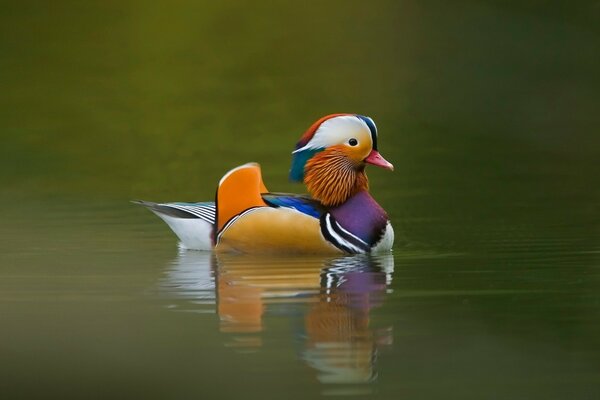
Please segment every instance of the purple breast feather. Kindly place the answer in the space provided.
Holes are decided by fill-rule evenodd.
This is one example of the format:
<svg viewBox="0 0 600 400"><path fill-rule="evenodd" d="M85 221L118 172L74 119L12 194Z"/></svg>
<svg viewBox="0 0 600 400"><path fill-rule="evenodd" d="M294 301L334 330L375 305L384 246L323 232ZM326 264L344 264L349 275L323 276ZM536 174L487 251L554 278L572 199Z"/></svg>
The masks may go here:
<svg viewBox="0 0 600 400"><path fill-rule="evenodd" d="M379 240L389 219L384 209L365 191L361 191L352 197L343 204L330 210L331 214L342 227L372 246Z"/></svg>

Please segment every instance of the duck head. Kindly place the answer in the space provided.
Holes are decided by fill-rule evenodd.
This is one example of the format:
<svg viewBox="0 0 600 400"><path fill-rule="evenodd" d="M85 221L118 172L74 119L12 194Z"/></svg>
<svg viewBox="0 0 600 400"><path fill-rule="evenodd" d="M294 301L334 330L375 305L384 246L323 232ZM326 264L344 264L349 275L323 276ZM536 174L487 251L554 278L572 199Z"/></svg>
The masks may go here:
<svg viewBox="0 0 600 400"><path fill-rule="evenodd" d="M315 122L305 133L296 145L293 155L290 177L291 180L305 183L311 196L327 206L335 206L343 203L359 191L368 190L368 180L364 171L367 164L375 165L386 169L393 170L393 165L380 155L377 148L377 130L375 124L371 118L365 116L353 114L333 114L324 117Z"/></svg>

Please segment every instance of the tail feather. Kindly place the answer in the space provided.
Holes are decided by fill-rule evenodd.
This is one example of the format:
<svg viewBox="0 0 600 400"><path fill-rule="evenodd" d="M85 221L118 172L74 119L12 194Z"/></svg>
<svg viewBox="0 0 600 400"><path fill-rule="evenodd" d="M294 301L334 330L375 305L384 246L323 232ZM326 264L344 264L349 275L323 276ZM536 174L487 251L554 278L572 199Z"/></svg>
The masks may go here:
<svg viewBox="0 0 600 400"><path fill-rule="evenodd" d="M215 203L157 203L139 200L136 200L131 203L142 205L150 210L166 222L181 241L183 246L189 249L200 250L211 250L213 246L213 230L215 219Z"/></svg>
<svg viewBox="0 0 600 400"><path fill-rule="evenodd" d="M133 200L132 203L144 206L154 212L177 218L200 218L210 223L214 223L216 217L215 204L211 202L195 203L158 203L140 200Z"/></svg>
<svg viewBox="0 0 600 400"><path fill-rule="evenodd" d="M131 202L146 207L166 222L182 242L184 246L191 249L210 250L215 244L217 234L226 226L228 222L233 220L245 211L257 207L269 207L261 195L269 192L263 183L259 164L249 163L230 170L221 180L217 190L216 203L158 203L139 200Z"/></svg>

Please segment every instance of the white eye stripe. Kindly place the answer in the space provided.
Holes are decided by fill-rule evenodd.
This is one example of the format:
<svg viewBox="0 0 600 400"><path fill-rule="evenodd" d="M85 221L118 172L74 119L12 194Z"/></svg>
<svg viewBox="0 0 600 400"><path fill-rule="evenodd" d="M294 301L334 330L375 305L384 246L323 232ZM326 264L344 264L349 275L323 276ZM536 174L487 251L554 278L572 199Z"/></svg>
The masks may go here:
<svg viewBox="0 0 600 400"><path fill-rule="evenodd" d="M325 121L319 127L310 141L304 146L291 153L293 154L304 150L326 148L334 145L347 143L350 138L362 137L369 138L372 142L371 132L367 124L361 119L355 116L338 116Z"/></svg>

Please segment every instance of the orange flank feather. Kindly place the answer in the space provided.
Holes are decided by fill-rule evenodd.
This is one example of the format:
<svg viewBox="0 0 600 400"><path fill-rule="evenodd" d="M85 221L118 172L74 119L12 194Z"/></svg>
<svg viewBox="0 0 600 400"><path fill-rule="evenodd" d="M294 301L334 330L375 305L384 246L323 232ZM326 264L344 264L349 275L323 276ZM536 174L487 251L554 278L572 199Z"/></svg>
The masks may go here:
<svg viewBox="0 0 600 400"><path fill-rule="evenodd" d="M318 199L324 206L335 206L343 203L352 196L362 190L368 190L368 179L364 171L364 165L357 163L347 156L343 146L334 146L324 151L318 153L306 162L304 182L313 198Z"/></svg>
<svg viewBox="0 0 600 400"><path fill-rule="evenodd" d="M269 207L263 200L261 195L268 192L262 181L260 166L255 163L248 163L232 170L224 176L219 185L217 193L217 225L216 250L249 253L281 252L318 253L338 254L340 250L324 239L320 232L319 220L313 217L289 208L277 208ZM227 223L237 217L234 224Z"/></svg>
<svg viewBox="0 0 600 400"><path fill-rule="evenodd" d="M229 171L220 181L217 192L217 228L220 232L229 220L248 209L254 207L267 206L260 195L263 193L269 192L262 181L261 171L258 163L248 163Z"/></svg>
<svg viewBox="0 0 600 400"><path fill-rule="evenodd" d="M227 226L220 235L216 250L247 253L286 253L339 254L340 250L324 239L320 232L319 220L315 218L292 209L284 208L260 207L242 215L236 222Z"/></svg>

